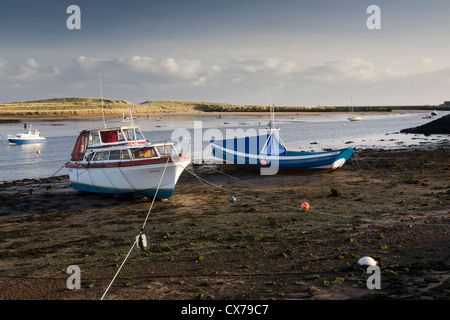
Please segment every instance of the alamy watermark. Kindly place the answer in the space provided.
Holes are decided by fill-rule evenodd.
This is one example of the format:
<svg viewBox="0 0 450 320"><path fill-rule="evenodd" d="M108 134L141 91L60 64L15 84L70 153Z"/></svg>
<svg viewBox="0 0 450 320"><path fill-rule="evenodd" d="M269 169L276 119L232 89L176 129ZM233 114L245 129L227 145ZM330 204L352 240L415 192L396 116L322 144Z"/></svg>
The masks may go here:
<svg viewBox="0 0 450 320"><path fill-rule="evenodd" d="M367 8L366 12L367 14L371 14L368 18L366 22L366 25L369 30L377 30L381 29L381 10L379 6L375 5L371 5Z"/></svg>
<svg viewBox="0 0 450 320"><path fill-rule="evenodd" d="M179 141L178 150L183 154L189 156L194 164L221 164L226 163L256 165L260 166L261 175L274 175L278 172L280 163L280 158L279 154L281 150L280 142L276 138L268 139L272 129L263 128L259 129L249 128L245 130L241 128L233 129L226 129L224 134L219 128L209 128L204 131L202 121L194 121L193 138L191 133L188 129L182 128L175 129L172 133L171 138L172 141ZM215 156L211 157L212 153L211 140L215 145Z"/></svg>
<svg viewBox="0 0 450 320"><path fill-rule="evenodd" d="M67 7L66 13L71 15L67 18L66 23L67 28L70 30L77 29L81 29L81 10L79 6L75 5L69 5L71 6Z"/></svg>
<svg viewBox="0 0 450 320"><path fill-rule="evenodd" d="M80 268L76 265L70 265L67 269L66 273L71 274L68 278L66 282L67 288L71 290L76 289L80 289L81 287L81 272Z"/></svg>
<svg viewBox="0 0 450 320"><path fill-rule="evenodd" d="M378 266L369 266L366 271L367 274L371 274L368 278L366 284L368 289L381 289L381 274L380 267Z"/></svg>
<svg viewBox="0 0 450 320"><path fill-rule="evenodd" d="M371 5L366 9L366 13L371 15L367 18L366 25L369 30L377 30L381 29L381 8L377 5ZM67 14L71 14L66 21L66 25L69 30L81 29L81 8L77 5L71 5L67 7L66 12Z"/></svg>

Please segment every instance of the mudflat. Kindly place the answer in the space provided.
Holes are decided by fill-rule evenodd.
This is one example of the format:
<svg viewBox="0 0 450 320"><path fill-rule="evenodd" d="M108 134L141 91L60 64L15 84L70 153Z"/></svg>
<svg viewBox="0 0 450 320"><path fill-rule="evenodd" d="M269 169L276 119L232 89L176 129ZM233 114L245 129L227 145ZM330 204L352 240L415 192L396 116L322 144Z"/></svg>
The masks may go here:
<svg viewBox="0 0 450 320"><path fill-rule="evenodd" d="M262 176L256 173L225 173L213 166L195 166L183 173L171 198L166 201L156 201L149 213L152 199L129 199L97 194L82 194L72 189L67 176L36 180L25 180L0 184L0 300L38 300L97 300L101 298L112 300L260 299L267 300L307 299L324 300L359 299L409 299L434 300L449 299L450 275L449 254L450 250L450 144L442 143L401 150L363 149L357 151L344 166L335 172L318 174L283 173L272 176ZM357 265L357 260L367 255L377 260L381 273L381 289L368 289L366 267ZM148 213L149 217L144 229L148 244L146 249L133 248L116 278L112 281L125 259L142 227ZM73 264L81 269L81 289L69 289L67 268ZM300 210L303 202L309 202L310 210ZM234 195L236 202L230 202L229 197Z"/></svg>

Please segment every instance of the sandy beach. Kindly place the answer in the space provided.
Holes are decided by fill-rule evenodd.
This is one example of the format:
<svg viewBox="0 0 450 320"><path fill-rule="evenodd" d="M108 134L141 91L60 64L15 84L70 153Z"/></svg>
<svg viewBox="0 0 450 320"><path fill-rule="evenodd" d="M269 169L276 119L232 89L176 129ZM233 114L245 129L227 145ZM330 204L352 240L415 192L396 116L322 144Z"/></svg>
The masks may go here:
<svg viewBox="0 0 450 320"><path fill-rule="evenodd" d="M112 285L112 280L131 248L149 211L152 199L122 199L105 195L81 194L71 188L67 176L36 180L24 180L0 184L0 300L98 300L104 295L104 300L221 300L226 299L301 300L357 300L380 299L435 300L449 299L450 273L449 257L450 195L450 150L448 142L404 150L359 149L342 168L332 173L314 174L286 173L265 177L254 173L225 173L214 167L195 166L183 173L170 200L154 202L145 230L148 246L145 251L134 247ZM356 264L363 255L377 259L381 272L381 289L368 289L366 268ZM67 289L67 267L77 265L81 271L81 289ZM301 202L309 202L310 208L307 212L300 209ZM228 200L231 195L237 198L233 204Z"/></svg>

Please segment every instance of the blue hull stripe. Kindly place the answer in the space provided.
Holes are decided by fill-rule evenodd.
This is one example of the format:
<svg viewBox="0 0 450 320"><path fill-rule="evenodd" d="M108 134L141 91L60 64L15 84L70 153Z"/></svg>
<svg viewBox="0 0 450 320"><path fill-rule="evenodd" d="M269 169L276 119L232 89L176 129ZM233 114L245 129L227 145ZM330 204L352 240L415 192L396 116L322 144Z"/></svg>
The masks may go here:
<svg viewBox="0 0 450 320"><path fill-rule="evenodd" d="M316 153L310 152L292 152L288 151L286 155L280 155L278 159L278 166L281 168L314 168L330 166L336 161L340 159L348 160L354 152L354 148L349 148L345 149L335 150L331 152L320 152ZM225 164L230 163L226 160L232 160L232 163L237 164L253 165L259 167L263 166L260 161L265 159L263 155L258 155L257 161L246 156L239 156L235 154L227 155L226 150L222 150L216 149L213 144L212 147L213 155L218 158L223 160ZM266 167L270 165L270 161L267 161ZM316 155L319 157L309 157L312 155Z"/></svg>
<svg viewBox="0 0 450 320"><path fill-rule="evenodd" d="M11 143L20 144L26 144L41 143L46 141L46 139L32 139L28 140L20 139L14 139L12 138L7 140Z"/></svg>
<svg viewBox="0 0 450 320"><path fill-rule="evenodd" d="M122 189L124 190L113 188L97 187L90 185L83 184L71 182L73 189L80 191L99 193L120 194L126 194L131 195L138 198L141 197L153 197L157 191L156 188L154 189L137 190L133 191ZM157 198L168 198L172 196L174 189L159 189L157 193Z"/></svg>

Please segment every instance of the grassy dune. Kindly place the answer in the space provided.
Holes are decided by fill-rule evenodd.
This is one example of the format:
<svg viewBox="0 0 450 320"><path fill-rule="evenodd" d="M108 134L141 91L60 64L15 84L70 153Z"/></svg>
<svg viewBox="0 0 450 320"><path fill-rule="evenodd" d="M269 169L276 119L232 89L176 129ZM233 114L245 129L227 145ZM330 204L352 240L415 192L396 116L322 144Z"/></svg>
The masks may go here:
<svg viewBox="0 0 450 320"><path fill-rule="evenodd" d="M181 112L269 112L269 106L241 105L236 105L221 103L198 102L188 101L155 100L147 101L138 104L134 104L125 100L103 99L104 112L106 116L115 116L128 112L128 108L131 107L132 111L137 114ZM0 116L96 116L102 113L101 107L102 103L99 98L73 98L59 98L43 100L8 102L0 103ZM333 111L334 107L319 107L315 108L301 107L278 107L274 108L278 112Z"/></svg>
<svg viewBox="0 0 450 320"><path fill-rule="evenodd" d="M7 115L16 116L75 116L94 115L101 114L101 100L96 98L56 98L54 99L27 101L9 102L0 103L0 115L7 116ZM120 113L127 110L129 105L133 105L130 102L123 100L103 99L103 102L105 113Z"/></svg>
<svg viewBox="0 0 450 320"><path fill-rule="evenodd" d="M134 114L139 115L148 115L158 113L225 112L269 112L269 106L245 105L237 105L222 103L164 100L151 100L136 104L130 102L125 100L103 99L105 116L116 117L124 112L127 113L130 106ZM87 117L91 116L96 117L102 114L101 106L102 102L100 98L84 98L70 97L68 98L58 98L42 100L10 102L0 102L0 114L3 118L16 116L29 117ZM428 105L424 106L371 106L373 107L329 106L308 107L300 106L275 106L275 112L390 112L393 110L450 110L450 105L445 105L433 106Z"/></svg>

